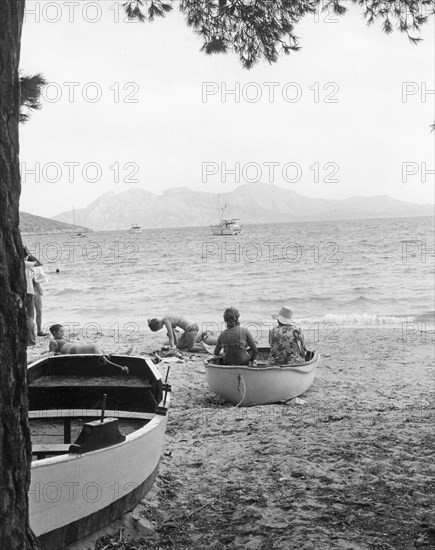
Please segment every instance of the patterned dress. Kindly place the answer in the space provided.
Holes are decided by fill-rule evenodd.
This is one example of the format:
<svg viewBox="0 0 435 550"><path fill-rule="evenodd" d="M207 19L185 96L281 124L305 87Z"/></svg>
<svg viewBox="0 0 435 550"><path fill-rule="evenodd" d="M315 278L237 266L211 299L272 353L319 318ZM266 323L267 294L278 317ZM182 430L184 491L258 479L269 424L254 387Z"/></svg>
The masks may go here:
<svg viewBox="0 0 435 550"><path fill-rule="evenodd" d="M305 363L304 354L303 338L297 326L293 325L279 325L272 328L269 334L270 350L270 354L267 363L269 366L274 365L281 365L293 363ZM297 338L298 332L300 336Z"/></svg>

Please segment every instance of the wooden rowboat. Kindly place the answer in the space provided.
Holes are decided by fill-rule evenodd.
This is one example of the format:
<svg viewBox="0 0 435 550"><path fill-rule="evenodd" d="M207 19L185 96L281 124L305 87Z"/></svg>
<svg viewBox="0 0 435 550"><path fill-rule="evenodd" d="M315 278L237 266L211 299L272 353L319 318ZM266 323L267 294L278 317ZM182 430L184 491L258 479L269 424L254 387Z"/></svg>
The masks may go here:
<svg viewBox="0 0 435 550"><path fill-rule="evenodd" d="M306 363L267 367L266 362L269 352L269 348L259 348L259 355L257 361L257 366L240 366L220 364L221 358L215 356L205 361L206 380L211 390L220 395L226 400L237 406L253 406L287 401L307 391L314 381L316 370L320 357L319 352L309 352Z"/></svg>
<svg viewBox="0 0 435 550"><path fill-rule="evenodd" d="M157 474L168 414L170 386L162 382L160 374L150 359L144 357L84 355L62 355L39 360L29 366L29 421L31 432L33 461L31 467L31 481L29 493L30 524L43 550L57 550L95 531L133 508L150 489Z"/></svg>

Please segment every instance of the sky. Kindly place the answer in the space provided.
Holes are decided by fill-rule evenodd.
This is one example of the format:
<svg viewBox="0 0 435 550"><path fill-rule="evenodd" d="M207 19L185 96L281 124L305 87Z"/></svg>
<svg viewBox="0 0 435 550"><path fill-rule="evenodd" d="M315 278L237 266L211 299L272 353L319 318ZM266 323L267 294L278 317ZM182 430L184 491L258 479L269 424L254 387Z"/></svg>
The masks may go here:
<svg viewBox="0 0 435 550"><path fill-rule="evenodd" d="M419 203L434 203L434 133L429 130L434 118L434 18L422 29L423 42L414 47L402 32L386 36L378 25L367 27L358 7L351 6L348 14L342 18L326 13L308 16L295 28L303 49L271 65L263 61L249 71L243 69L235 54L207 56L200 52L201 43L177 10L152 23L125 22L120 2L115 0L85 1L27 1L20 66L23 74L43 73L48 83L42 96L42 110L33 114L29 122L20 127L22 188L20 210L48 218L73 208L83 208L109 190L118 194L132 188L142 188L158 194L169 188L185 186L214 193L231 191L239 185L259 181L290 189L305 196L340 199L385 194L400 200Z"/></svg>

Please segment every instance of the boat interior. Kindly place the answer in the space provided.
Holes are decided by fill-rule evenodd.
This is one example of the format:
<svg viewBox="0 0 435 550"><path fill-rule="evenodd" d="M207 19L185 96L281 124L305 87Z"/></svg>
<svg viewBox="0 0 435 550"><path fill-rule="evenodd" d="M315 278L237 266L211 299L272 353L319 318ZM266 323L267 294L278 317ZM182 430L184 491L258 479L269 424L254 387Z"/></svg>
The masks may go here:
<svg viewBox="0 0 435 550"><path fill-rule="evenodd" d="M35 460L67 453L82 453L116 444L124 440L126 436L147 424L158 414L166 414L167 409L159 404L170 387L155 377L145 358L125 356L64 355L47 358L28 369L29 385L28 395L29 401L29 420L32 443L32 454Z"/></svg>
<svg viewBox="0 0 435 550"><path fill-rule="evenodd" d="M257 368L263 368L267 366L267 361L269 357L270 351L270 347L258 347L258 353L256 361L257 361ZM219 357L215 356L211 357L213 358L207 359L207 363L212 364L220 365L224 364L222 355ZM313 360L315 355L315 351L307 351L305 358L305 362L308 363ZM295 364L296 367L300 367L300 364ZM287 366L286 364L282 366ZM287 365L290 367L291 365Z"/></svg>

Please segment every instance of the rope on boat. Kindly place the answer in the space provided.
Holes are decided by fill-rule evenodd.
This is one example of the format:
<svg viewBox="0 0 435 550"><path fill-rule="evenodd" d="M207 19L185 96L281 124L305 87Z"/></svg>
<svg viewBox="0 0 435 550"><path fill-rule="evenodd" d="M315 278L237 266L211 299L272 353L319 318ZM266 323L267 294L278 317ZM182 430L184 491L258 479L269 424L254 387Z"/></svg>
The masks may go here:
<svg viewBox="0 0 435 550"><path fill-rule="evenodd" d="M106 355L102 355L103 361L107 364L109 364L121 370L122 373L129 374L129 370L128 367L119 365L110 361Z"/></svg>
<svg viewBox="0 0 435 550"><path fill-rule="evenodd" d="M240 373L238 375L238 384L237 389L240 393L240 384L242 381L243 385L243 395L241 400L235 406L235 407L239 407L244 400L245 399L246 391L246 385Z"/></svg>

